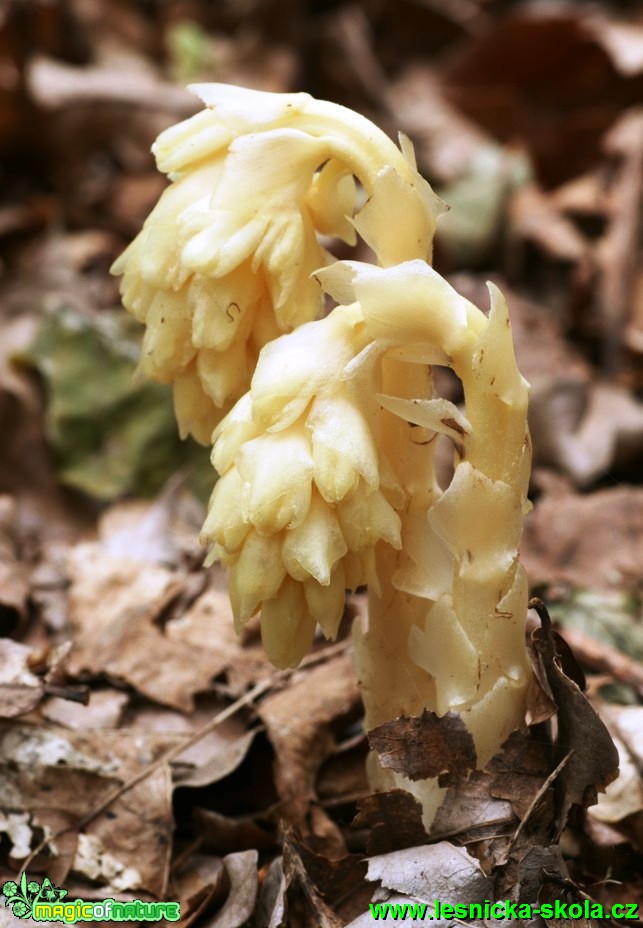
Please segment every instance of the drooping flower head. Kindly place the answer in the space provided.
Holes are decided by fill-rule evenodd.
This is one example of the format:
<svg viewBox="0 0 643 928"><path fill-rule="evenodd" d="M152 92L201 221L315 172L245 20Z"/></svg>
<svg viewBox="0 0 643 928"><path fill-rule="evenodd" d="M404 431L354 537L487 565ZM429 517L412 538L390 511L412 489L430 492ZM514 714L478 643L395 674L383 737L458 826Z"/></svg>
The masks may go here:
<svg viewBox="0 0 643 928"><path fill-rule="evenodd" d="M140 369L147 377L174 385L175 405L180 430L207 444L214 426L248 387L261 347L279 335L319 316L323 293L312 272L333 260L319 239L338 238L354 245L357 230L385 266L407 256L428 258L440 202L416 171L410 146L405 141L402 152L372 123L338 105L317 101L306 94L273 94L214 84L193 86L207 109L161 134L154 147L158 165L172 181L146 222L143 230L113 266L114 273L123 274L122 297L124 305L146 326ZM360 184L368 197L358 209Z"/></svg>
<svg viewBox="0 0 643 928"><path fill-rule="evenodd" d="M296 665L309 648L317 622L327 637L335 637L344 607L344 591L367 583L376 588L378 583L374 562L375 545L382 540L396 548L400 546L400 519L389 499L397 493L391 467L377 448L377 405L373 393L364 388L371 359L362 352L366 344L363 320L357 307L339 307L327 318L301 326L297 331L276 340L263 350L249 391L214 432L213 464L222 476L215 486L201 540L213 544L212 556L230 567L229 587L235 618L239 627L261 608L262 637L269 655L277 667Z"/></svg>

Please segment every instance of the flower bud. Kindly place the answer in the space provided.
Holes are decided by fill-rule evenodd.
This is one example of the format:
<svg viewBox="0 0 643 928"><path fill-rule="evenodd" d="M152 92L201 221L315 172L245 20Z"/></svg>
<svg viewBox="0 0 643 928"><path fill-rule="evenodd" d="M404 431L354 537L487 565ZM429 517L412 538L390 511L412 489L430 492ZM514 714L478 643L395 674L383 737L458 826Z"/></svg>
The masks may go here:
<svg viewBox="0 0 643 928"><path fill-rule="evenodd" d="M348 550L334 510L327 506L318 493L314 491L307 515L301 524L286 533L282 549L282 556L287 570L291 577L299 582L314 578L321 586L329 586L331 571L336 563Z"/></svg>
<svg viewBox="0 0 643 928"><path fill-rule="evenodd" d="M276 595L286 575L286 571L281 554L281 538L277 535L263 536L250 531L230 572L229 590L237 631L258 611L263 601Z"/></svg>
<svg viewBox="0 0 643 928"><path fill-rule="evenodd" d="M241 504L243 517L253 525L258 532L265 534L277 532L286 527L294 528L302 523L308 512L311 499L313 463L310 453L309 442L304 429L294 426L287 430L271 434L266 433L245 443L240 449L236 457L236 465L243 481Z"/></svg>
<svg viewBox="0 0 643 928"><path fill-rule="evenodd" d="M326 384L336 378L363 345L363 321L359 313L347 307L338 307L330 316L323 320L302 325L294 332L273 341L262 350L251 385L253 414L264 428L274 430L284 428L300 416L313 397L323 391Z"/></svg>
<svg viewBox="0 0 643 928"><path fill-rule="evenodd" d="M311 432L315 482L323 498L330 503L339 502L358 486L359 479L363 478L369 490L377 489L379 482L379 469L377 452L371 431L363 416L354 403L341 391L331 396L316 398L306 423Z"/></svg>
<svg viewBox="0 0 643 928"><path fill-rule="evenodd" d="M261 636L267 655L275 666L282 669L297 666L311 646L315 630L315 622L308 609L303 586L287 576L277 595L263 603L261 618Z"/></svg>
<svg viewBox="0 0 643 928"><path fill-rule="evenodd" d="M232 467L217 480L211 495L208 508L208 513L202 529L200 538L202 544L215 543L227 553L237 553L250 529L250 523L241 516L240 502L243 489L243 481L236 467Z"/></svg>
<svg viewBox="0 0 643 928"><path fill-rule="evenodd" d="M375 545L380 538L398 550L401 546L400 530L401 526L400 518L393 508L380 491L369 491L361 480L358 489L341 501L337 508L339 520L345 538L352 551L360 552Z"/></svg>
<svg viewBox="0 0 643 928"><path fill-rule="evenodd" d="M303 588L307 606L311 616L319 626L327 639L335 639L344 610L345 602L345 590L351 586L346 580L344 564L342 559L335 564L330 574L330 582L325 586L313 579L303 581Z"/></svg>

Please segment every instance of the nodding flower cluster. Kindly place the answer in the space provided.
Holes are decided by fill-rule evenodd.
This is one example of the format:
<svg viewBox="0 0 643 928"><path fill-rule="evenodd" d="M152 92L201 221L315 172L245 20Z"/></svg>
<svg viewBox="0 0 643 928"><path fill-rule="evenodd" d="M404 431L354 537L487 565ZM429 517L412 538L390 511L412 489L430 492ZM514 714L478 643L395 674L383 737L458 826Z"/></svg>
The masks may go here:
<svg viewBox="0 0 643 928"><path fill-rule="evenodd" d="M146 326L141 367L150 377L173 383L180 430L213 444L212 460L218 476L201 539L229 570L229 592L238 628L260 611L264 647L277 667L295 666L309 648L318 626L326 637L335 638L343 612L345 590L369 585L369 622L353 631L368 728L401 715L459 712L472 735L480 768L523 721L531 675L524 639L528 584L517 558L531 462L526 418L528 386L516 367L507 307L498 289L490 286L491 308L487 315L456 292L429 264L435 220L443 206L416 170L411 144L404 138L400 149L362 116L302 94L274 95L218 85L195 87L207 109L161 135L155 147L159 165L174 181L113 270L123 274L123 302ZM435 781L408 781L370 759L370 773L374 786L403 786L421 799L427 826L439 805L441 791ZM463 383L465 410L436 395L431 371L434 365L450 367ZM357 233L373 250L377 264L333 260L332 237L354 244ZM442 435L454 448L454 475L447 488L439 487L434 470L435 442ZM330 296L338 305L324 317L321 304Z"/></svg>
<svg viewBox="0 0 643 928"><path fill-rule="evenodd" d="M373 124L340 106L315 100L307 94L271 94L222 85L198 85L193 88L207 106L202 112L162 133L153 147L159 168L172 179L140 233L114 265L113 272L122 275L122 302L146 327L140 369L153 380L174 384L175 408L180 430L207 445L215 425L247 390L262 347L281 334L319 316L324 293L312 273L334 259L319 238L338 238L354 245L358 232L385 266L407 257L428 257L436 219L442 205L415 169L409 144L401 151ZM362 188L368 198L363 206L357 204Z"/></svg>

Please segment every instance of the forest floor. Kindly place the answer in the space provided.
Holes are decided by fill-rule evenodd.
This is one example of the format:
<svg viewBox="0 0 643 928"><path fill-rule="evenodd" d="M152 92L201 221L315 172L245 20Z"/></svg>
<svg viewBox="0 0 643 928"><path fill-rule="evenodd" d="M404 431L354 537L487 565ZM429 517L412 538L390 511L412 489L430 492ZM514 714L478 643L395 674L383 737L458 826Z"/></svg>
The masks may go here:
<svg viewBox="0 0 643 928"><path fill-rule="evenodd" d="M643 9L640 3L527 3L498 0L243 0L10 0L0 8L0 810L0 878L29 896L19 877L67 889L68 898L181 901L181 926L204 928L370 925L369 902L440 897L447 903L478 901L523 882L547 899L643 904L643 222ZM546 601L559 637L546 635L538 653L563 667L558 724L568 728L570 749L552 774L530 741L509 744L502 763L467 786L453 784L449 819L426 836L416 808L400 794L371 795L364 770L368 746L351 656L349 617L364 609L363 594L351 596L338 643L319 642L297 672L277 673L262 652L255 620L236 639L222 570L205 571L198 536L213 475L206 450L177 438L169 389L133 380L141 329L122 309L110 266L141 226L166 184L149 151L159 131L200 109L186 83L216 81L275 91L303 90L361 111L393 136L400 129L415 142L419 168L450 207L436 236L436 268L473 301L485 307L487 278L499 284L508 297L520 370L530 382L534 469L521 556L534 594ZM612 745L618 748L621 774L596 805L584 808ZM0 926L33 922L1 906ZM505 883L493 885L490 875L502 863Z"/></svg>

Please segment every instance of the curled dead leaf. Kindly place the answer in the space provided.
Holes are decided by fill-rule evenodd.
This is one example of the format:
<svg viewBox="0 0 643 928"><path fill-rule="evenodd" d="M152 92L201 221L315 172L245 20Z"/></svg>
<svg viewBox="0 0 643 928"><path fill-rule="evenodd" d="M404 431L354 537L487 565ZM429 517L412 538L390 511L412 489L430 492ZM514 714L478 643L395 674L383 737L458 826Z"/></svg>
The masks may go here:
<svg viewBox="0 0 643 928"><path fill-rule="evenodd" d="M584 809L596 802L598 790L603 790L618 774L618 752L607 729L577 685L563 671L556 649L555 640L548 612L540 600L532 599L529 605L538 612L542 625L532 635L549 688L558 708L557 715L557 763L569 754L569 761L561 771L555 783L557 798L557 838L561 834L572 806L576 805Z"/></svg>
<svg viewBox="0 0 643 928"><path fill-rule="evenodd" d="M426 709L421 716L413 718L403 717L388 721L367 733L371 748L377 752L382 766L392 769L412 780L432 778L442 774L474 769L476 764L476 755L473 740L461 717L455 713L450 712L441 717Z"/></svg>

